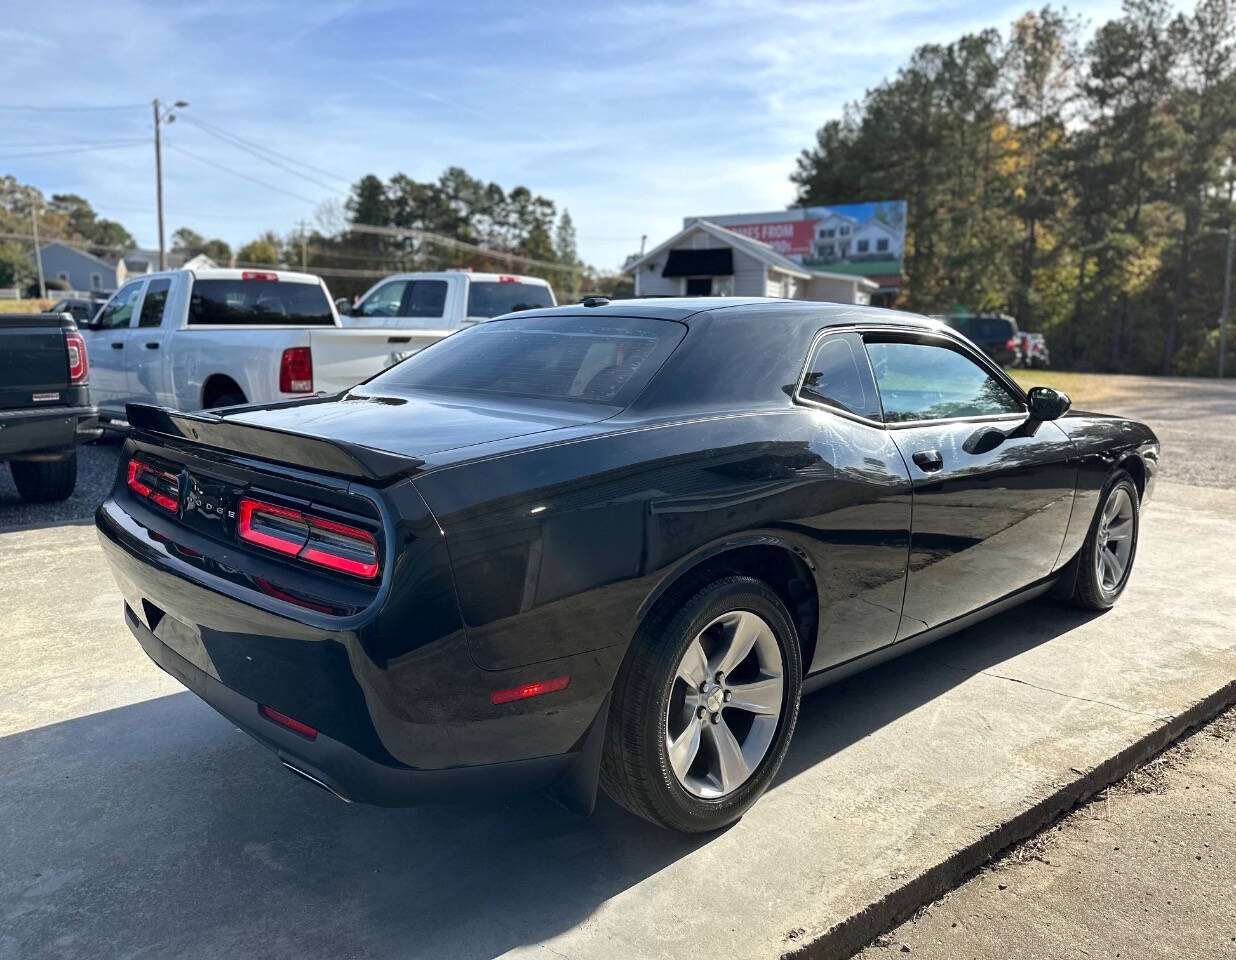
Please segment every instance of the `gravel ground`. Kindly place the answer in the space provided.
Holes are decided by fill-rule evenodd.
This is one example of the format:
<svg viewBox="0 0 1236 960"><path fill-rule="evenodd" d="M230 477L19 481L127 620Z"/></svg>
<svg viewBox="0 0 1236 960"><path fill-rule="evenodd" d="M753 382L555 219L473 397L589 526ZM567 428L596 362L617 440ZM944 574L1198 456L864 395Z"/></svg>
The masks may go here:
<svg viewBox="0 0 1236 960"><path fill-rule="evenodd" d="M80 447L78 451L78 479L74 495L67 500L57 503L30 504L21 500L15 488L7 465L0 465L0 529L30 526L56 525L75 522L87 522L93 518L94 511L106 496L114 481L120 447L119 443L107 440Z"/></svg>
<svg viewBox="0 0 1236 960"><path fill-rule="evenodd" d="M1236 711L1230 711L1009 853L909 921L880 938L857 956L871 960L907 955L935 960L1004 960L1009 957L1236 958L1236 808Z"/></svg>

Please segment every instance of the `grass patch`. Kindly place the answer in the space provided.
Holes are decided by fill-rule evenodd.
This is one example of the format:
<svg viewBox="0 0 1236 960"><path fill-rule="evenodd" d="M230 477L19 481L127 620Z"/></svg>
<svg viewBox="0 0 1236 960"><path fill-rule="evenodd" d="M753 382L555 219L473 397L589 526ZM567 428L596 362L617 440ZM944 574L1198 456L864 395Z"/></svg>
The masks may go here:
<svg viewBox="0 0 1236 960"><path fill-rule="evenodd" d="M57 300L50 299L20 299L16 300L0 299L0 314L13 313L40 313L50 308Z"/></svg>

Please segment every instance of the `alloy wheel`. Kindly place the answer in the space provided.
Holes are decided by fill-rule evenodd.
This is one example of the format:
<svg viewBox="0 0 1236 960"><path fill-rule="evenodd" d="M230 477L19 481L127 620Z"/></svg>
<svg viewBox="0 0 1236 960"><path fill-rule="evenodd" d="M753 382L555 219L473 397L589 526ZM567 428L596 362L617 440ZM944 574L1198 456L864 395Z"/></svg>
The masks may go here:
<svg viewBox="0 0 1236 960"><path fill-rule="evenodd" d="M665 725L665 746L670 765L680 785L696 797L715 800L730 794L750 778L765 757L775 737L785 700L784 658L770 624L750 611L730 611L714 619L689 642L673 681Z"/></svg>
<svg viewBox="0 0 1236 960"><path fill-rule="evenodd" d="M1112 492L1103 508L1097 533L1096 568L1098 580L1103 590L1110 593L1118 589L1123 582L1128 570L1133 548L1134 508L1132 497L1124 486L1117 486Z"/></svg>

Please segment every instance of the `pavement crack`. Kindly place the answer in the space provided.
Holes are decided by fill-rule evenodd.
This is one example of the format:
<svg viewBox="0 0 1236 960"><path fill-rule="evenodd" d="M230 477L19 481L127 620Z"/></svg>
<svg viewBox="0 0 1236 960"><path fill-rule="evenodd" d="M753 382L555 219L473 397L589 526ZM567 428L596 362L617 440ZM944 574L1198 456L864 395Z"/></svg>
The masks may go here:
<svg viewBox="0 0 1236 960"><path fill-rule="evenodd" d="M973 671L962 668L933 657L925 658L949 670L969 675L977 675L1023 685L1064 698L1104 706L1127 714L1150 718L1162 722L1169 722L1172 717L1161 714L1138 710L1108 701L1073 694L1012 676L1005 675L986 670Z"/></svg>

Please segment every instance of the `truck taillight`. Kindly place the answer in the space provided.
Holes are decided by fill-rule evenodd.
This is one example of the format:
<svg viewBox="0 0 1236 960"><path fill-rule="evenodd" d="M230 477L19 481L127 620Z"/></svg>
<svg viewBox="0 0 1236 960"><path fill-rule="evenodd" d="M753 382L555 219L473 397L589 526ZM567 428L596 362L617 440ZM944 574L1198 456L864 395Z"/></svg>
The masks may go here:
<svg viewBox="0 0 1236 960"><path fill-rule="evenodd" d="M298 510L243 497L237 508L237 535L243 541L323 567L366 579L375 579L379 571L378 547L374 535L366 530Z"/></svg>
<svg viewBox="0 0 1236 960"><path fill-rule="evenodd" d="M147 500L172 513L177 513L179 508L180 481L177 474L157 468L146 462L135 457L129 461L127 469L127 487L140 498Z"/></svg>
<svg viewBox="0 0 1236 960"><path fill-rule="evenodd" d="M279 380L279 391L286 393L312 393L314 389L312 356L310 347L292 347L284 350L281 357Z"/></svg>
<svg viewBox="0 0 1236 960"><path fill-rule="evenodd" d="M242 280L252 280L270 282L277 282L279 279L277 273L265 271L242 271Z"/></svg>
<svg viewBox="0 0 1236 960"><path fill-rule="evenodd" d="M69 381L71 386L83 386L88 383L89 371L88 357L84 340L80 333L76 331L65 331L65 338L69 364Z"/></svg>

